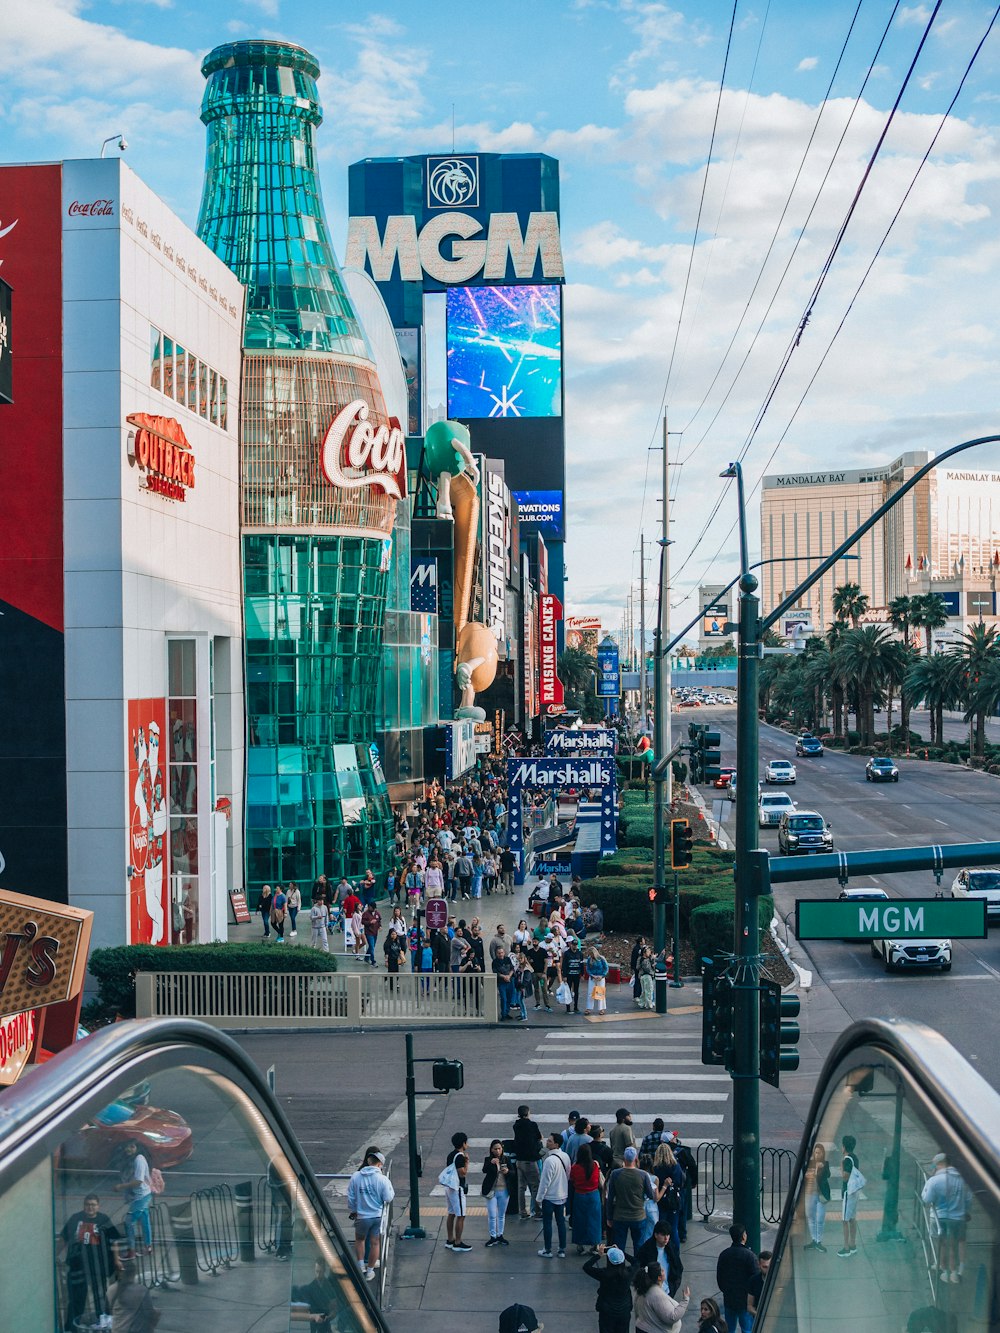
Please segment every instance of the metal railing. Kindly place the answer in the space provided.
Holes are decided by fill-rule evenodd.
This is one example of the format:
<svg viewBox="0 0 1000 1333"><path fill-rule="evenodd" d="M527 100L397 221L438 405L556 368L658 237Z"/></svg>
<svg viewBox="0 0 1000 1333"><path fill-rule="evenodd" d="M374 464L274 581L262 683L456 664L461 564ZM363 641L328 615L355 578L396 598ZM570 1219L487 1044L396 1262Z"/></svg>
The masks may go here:
<svg viewBox="0 0 1000 1333"><path fill-rule="evenodd" d="M233 1193L228 1184L220 1184L192 1192L191 1200L192 1219L196 1249L196 1260L199 1271L213 1275L233 1265L239 1257L238 1225Z"/></svg>
<svg viewBox="0 0 1000 1333"><path fill-rule="evenodd" d="M698 1177L693 1200L694 1209L706 1220L717 1210L717 1192L731 1193L733 1188L732 1169L732 1145L712 1141L699 1143L696 1150ZM780 1218L792 1181L796 1158L795 1152L787 1149L762 1146L760 1150L761 1162L761 1217L767 1224L776 1224Z"/></svg>
<svg viewBox="0 0 1000 1333"><path fill-rule="evenodd" d="M497 983L493 975L406 973L392 975L378 971L361 973L250 973L243 975L199 973L139 973L136 978L136 1007L138 1018L199 1018L220 1029L344 1027L436 1021L491 1023L498 1021Z"/></svg>

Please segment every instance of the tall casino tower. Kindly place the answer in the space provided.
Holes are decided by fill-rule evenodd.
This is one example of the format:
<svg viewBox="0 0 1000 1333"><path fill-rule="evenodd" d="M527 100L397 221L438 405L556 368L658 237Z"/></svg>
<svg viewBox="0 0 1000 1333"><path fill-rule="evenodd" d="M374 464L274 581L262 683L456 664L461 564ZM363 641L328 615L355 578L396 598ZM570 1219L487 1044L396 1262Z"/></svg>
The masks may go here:
<svg viewBox="0 0 1000 1333"><path fill-rule="evenodd" d="M331 242L317 171L314 131L323 122L316 84L320 65L306 49L278 42L243 41L219 46L202 63L206 84L201 117L207 128L206 172L197 233L247 286L241 429L241 509L246 648L247 746L247 889L253 896L263 883L296 881L305 889L321 871L331 878L384 869L393 846L391 810L374 738L377 681L380 668L391 543L396 507L406 492L405 438L397 420L388 418L371 350L351 303Z"/></svg>

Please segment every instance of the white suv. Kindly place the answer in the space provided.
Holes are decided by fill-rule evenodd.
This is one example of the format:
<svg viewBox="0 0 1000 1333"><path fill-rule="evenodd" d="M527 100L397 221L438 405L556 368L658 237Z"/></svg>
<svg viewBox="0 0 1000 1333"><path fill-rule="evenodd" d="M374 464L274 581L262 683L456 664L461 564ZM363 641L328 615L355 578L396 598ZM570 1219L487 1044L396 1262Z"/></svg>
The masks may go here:
<svg viewBox="0 0 1000 1333"><path fill-rule="evenodd" d="M985 901L987 921L1000 920L1000 869L993 868L961 869L952 884L951 893L952 898L962 898Z"/></svg>
<svg viewBox="0 0 1000 1333"><path fill-rule="evenodd" d="M882 957L887 972L899 969L915 968L919 969L938 968L943 972L950 972L952 967L952 943L950 939L876 939L871 942L872 957Z"/></svg>

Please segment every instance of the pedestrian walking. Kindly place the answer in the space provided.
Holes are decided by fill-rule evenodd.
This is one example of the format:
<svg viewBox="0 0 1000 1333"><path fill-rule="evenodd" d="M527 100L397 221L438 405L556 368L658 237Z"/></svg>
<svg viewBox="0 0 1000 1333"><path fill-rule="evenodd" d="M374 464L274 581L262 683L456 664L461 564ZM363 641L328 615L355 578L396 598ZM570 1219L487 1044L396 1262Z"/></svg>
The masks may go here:
<svg viewBox="0 0 1000 1333"><path fill-rule="evenodd" d="M572 1241L577 1247L577 1254L581 1255L588 1249L592 1249L600 1243L602 1235L602 1193L600 1169L593 1156L589 1142L579 1144L570 1172Z"/></svg>
<svg viewBox="0 0 1000 1333"><path fill-rule="evenodd" d="M353 944L353 952L356 957L365 946L363 911L359 900L351 919L351 933Z"/></svg>
<svg viewBox="0 0 1000 1333"><path fill-rule="evenodd" d="M563 1149L570 1158L571 1163L575 1163L580 1148L584 1145L588 1145L593 1141L589 1131L589 1118L581 1113L578 1113L570 1132L564 1133L562 1143Z"/></svg>
<svg viewBox="0 0 1000 1333"><path fill-rule="evenodd" d="M503 1141L494 1139L483 1165L483 1180L481 1191L486 1200L489 1231L489 1238L485 1243L485 1247L508 1246L509 1242L504 1238L504 1226L512 1187L516 1191L516 1176L511 1159L505 1154Z"/></svg>
<svg viewBox="0 0 1000 1333"><path fill-rule="evenodd" d="M586 967L588 982L586 1009L588 1014L593 1013L603 1014L606 1010L606 980L609 969L608 962L595 946L588 951Z"/></svg>
<svg viewBox="0 0 1000 1333"><path fill-rule="evenodd" d="M580 985L584 970L585 960L577 939L574 935L569 942L569 946L562 960L562 968L564 980L569 987L572 997L572 1007L567 1003L567 1012L579 1013L579 995Z"/></svg>
<svg viewBox="0 0 1000 1333"><path fill-rule="evenodd" d="M469 1253L473 1247L462 1240L466 1214L467 1175L468 1169L467 1136L457 1132L452 1138L453 1147L448 1157L446 1166L437 1179L445 1188L447 1211L447 1236L445 1248L460 1253Z"/></svg>
<svg viewBox="0 0 1000 1333"><path fill-rule="evenodd" d="M565 1258L567 1238L566 1211L569 1189L569 1175L571 1167L568 1157L559 1146L559 1138L551 1133L546 1140L547 1152L541 1167L538 1199L542 1208L543 1236L543 1248L538 1251L539 1257L552 1258L553 1219L556 1223L558 1236L558 1257Z"/></svg>
<svg viewBox="0 0 1000 1333"><path fill-rule="evenodd" d="M609 1143L605 1140L603 1127L599 1124L591 1124L590 1133L592 1137L591 1150L594 1157L601 1169L605 1181L613 1168L612 1150Z"/></svg>
<svg viewBox="0 0 1000 1333"><path fill-rule="evenodd" d="M647 945L646 937L640 935L633 945L630 957L630 967L632 975L632 981L633 997L637 1003L641 997L641 984L638 972L638 962L643 950Z"/></svg>
<svg viewBox="0 0 1000 1333"><path fill-rule="evenodd" d="M599 1287L595 1307L599 1317L598 1333L630 1333L632 1307L631 1272L625 1261L625 1255L619 1247L601 1244L597 1248L594 1255L583 1264L583 1272L599 1283Z"/></svg>
<svg viewBox="0 0 1000 1333"><path fill-rule="evenodd" d="M549 960L547 952L540 941L536 941L529 950L528 955L532 965L534 981L535 1011L540 1009L544 1000L546 1010L552 1012L546 985L546 972Z"/></svg>
<svg viewBox="0 0 1000 1333"><path fill-rule="evenodd" d="M752 1319L747 1303L752 1280L757 1273L757 1260L746 1244L747 1232L742 1223L734 1222L729 1229L732 1244L720 1253L717 1260L717 1284L722 1294L725 1321L731 1333L751 1333Z"/></svg>
<svg viewBox="0 0 1000 1333"><path fill-rule="evenodd" d="M654 992L654 982L656 971L652 950L648 946L643 948L637 961L636 969L640 985L640 995L637 1002L637 1008L651 1010L655 1009Z"/></svg>
<svg viewBox="0 0 1000 1333"><path fill-rule="evenodd" d="M500 1021L507 1021L511 1016L510 1012L513 1000L513 988L514 966L504 948L500 946L492 963L492 970L497 978L497 984Z"/></svg>
<svg viewBox="0 0 1000 1333"><path fill-rule="evenodd" d="M543 1141L538 1125L530 1118L530 1107L525 1103L517 1108L517 1119L512 1126L514 1153L517 1168L516 1191L516 1203L521 1219L526 1220L533 1214L540 1217L540 1205L537 1200L540 1176L539 1161L542 1155ZM528 1197L527 1208L524 1203L525 1190Z"/></svg>
<svg viewBox="0 0 1000 1333"><path fill-rule="evenodd" d="M665 1274L665 1284L669 1295L675 1295L680 1286L684 1270L679 1248L673 1238L668 1224L659 1220L655 1225L651 1237L640 1247L635 1256L636 1264L643 1267L656 1262Z"/></svg>
<svg viewBox="0 0 1000 1333"><path fill-rule="evenodd" d="M517 864L516 857L507 847L501 851L499 858L499 868L503 892L508 895L514 893L514 876Z"/></svg>
<svg viewBox="0 0 1000 1333"><path fill-rule="evenodd" d="M680 1333L682 1320L687 1311L690 1295L690 1287L685 1287L681 1300L677 1301L668 1294L663 1285L664 1277L663 1271L656 1262L636 1271L633 1284L636 1294L635 1305L636 1333Z"/></svg>
<svg viewBox="0 0 1000 1333"><path fill-rule="evenodd" d="M383 946L383 950L387 971L391 976L400 973L400 965L407 948L406 935L401 935L391 929L387 931Z"/></svg>
<svg viewBox="0 0 1000 1333"><path fill-rule="evenodd" d="M656 1200L656 1193L651 1177L638 1167L638 1151L633 1145L624 1149L622 1166L612 1171L607 1185L607 1207L608 1219L611 1224L614 1243L624 1250L630 1238L634 1255L644 1240L647 1219L645 1205L647 1199Z"/></svg>
<svg viewBox="0 0 1000 1333"><path fill-rule="evenodd" d="M312 947L329 953L329 942L328 935L330 920L330 913L324 896L314 894L312 905L310 909L311 943Z"/></svg>
<svg viewBox="0 0 1000 1333"><path fill-rule="evenodd" d="M365 908L362 917L362 926L366 943L367 955L367 960L372 967L377 966L375 952L378 937L382 922L381 914L373 903Z"/></svg>
<svg viewBox="0 0 1000 1333"><path fill-rule="evenodd" d="M496 927L496 933L489 945L489 950L491 961L496 959L497 951L502 948L509 953L510 943L506 933L506 926L502 923L498 923Z"/></svg>
<svg viewBox="0 0 1000 1333"><path fill-rule="evenodd" d="M279 883L276 889L272 901L270 918L271 926L275 931L278 943L285 943L284 933L287 917L287 896Z"/></svg>
<svg viewBox="0 0 1000 1333"><path fill-rule="evenodd" d="M530 947L531 941L531 934L525 919L520 919L512 938L514 945L526 949Z"/></svg>
<svg viewBox="0 0 1000 1333"><path fill-rule="evenodd" d="M263 939L269 938L270 932L270 916L273 903L273 893L270 885L264 884L258 899L257 910L262 919L263 927Z"/></svg>
<svg viewBox="0 0 1000 1333"><path fill-rule="evenodd" d="M288 914L290 927L290 937L297 937L297 919L298 913L302 906L302 897L301 892L295 882L290 882L288 889L286 906Z"/></svg>
<svg viewBox="0 0 1000 1333"><path fill-rule="evenodd" d="M432 854L425 873L425 895L427 899L439 897L443 897L445 893L445 888L442 864L435 852Z"/></svg>
<svg viewBox="0 0 1000 1333"><path fill-rule="evenodd" d="M857 1216L858 1196L867 1182L860 1169L855 1136L847 1135L842 1138L843 1155L841 1168L842 1182L842 1216L844 1236L843 1246L838 1252L838 1257L852 1257L857 1251Z"/></svg>
<svg viewBox="0 0 1000 1333"><path fill-rule="evenodd" d="M950 1164L946 1153L938 1152L932 1159L934 1172L925 1183L921 1193L921 1201L933 1209L940 1229L940 1242L939 1257L941 1282L958 1284L964 1274L964 1267L967 1221L971 1213L972 1194L956 1168Z"/></svg>
<svg viewBox="0 0 1000 1333"><path fill-rule="evenodd" d="M831 1171L824 1145L818 1142L813 1148L805 1174L805 1215L811 1239L804 1249L826 1252L823 1240L827 1207L831 1199L830 1182Z"/></svg>
<svg viewBox="0 0 1000 1333"><path fill-rule="evenodd" d="M133 1253L150 1254L152 1247L152 1235L150 1219L150 1208L152 1201L151 1171L148 1159L140 1150L136 1140L127 1140L122 1147L120 1161L119 1182L114 1187L115 1192L125 1193L127 1206L124 1222L128 1244ZM141 1232L141 1244L137 1239Z"/></svg>
<svg viewBox="0 0 1000 1333"><path fill-rule="evenodd" d="M680 1249L679 1221L683 1203L684 1174L669 1144L664 1142L659 1145L653 1160L653 1168L657 1183L658 1219L669 1227L671 1238Z"/></svg>
<svg viewBox="0 0 1000 1333"><path fill-rule="evenodd" d="M671 1131L667 1137L676 1159L684 1174L683 1195L683 1205L678 1216L678 1234L680 1242L684 1243L687 1238L687 1225L693 1215L693 1198L698 1182L698 1169L697 1160L690 1148L683 1144L677 1131Z"/></svg>
<svg viewBox="0 0 1000 1333"><path fill-rule="evenodd" d="M526 1003L534 988L534 975L530 964L525 954L520 954L514 978L514 990L515 1002L519 1007L518 1020L527 1021L527 1012Z"/></svg>
<svg viewBox="0 0 1000 1333"><path fill-rule="evenodd" d="M352 1175L348 1185L347 1196L350 1219L354 1222L355 1250L357 1261L367 1281L373 1280L380 1265L381 1221L383 1208L395 1198L394 1188L383 1172L385 1161L384 1154L376 1148L369 1148L361 1168Z"/></svg>
<svg viewBox="0 0 1000 1333"><path fill-rule="evenodd" d="M473 870L473 861L464 850L458 855L455 865L455 872L457 879L459 892L462 899L467 901L470 897L470 892Z"/></svg>

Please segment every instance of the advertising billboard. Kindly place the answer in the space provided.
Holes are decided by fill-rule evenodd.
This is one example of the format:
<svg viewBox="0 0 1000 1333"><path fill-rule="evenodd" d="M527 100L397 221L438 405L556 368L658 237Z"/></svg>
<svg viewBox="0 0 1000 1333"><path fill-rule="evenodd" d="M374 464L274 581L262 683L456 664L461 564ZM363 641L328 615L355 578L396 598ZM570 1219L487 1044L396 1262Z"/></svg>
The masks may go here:
<svg viewBox="0 0 1000 1333"><path fill-rule="evenodd" d="M599 618L593 617L567 617L565 622L566 630L566 647L585 652L592 657L596 657L601 634L601 623Z"/></svg>
<svg viewBox="0 0 1000 1333"><path fill-rule="evenodd" d="M728 618L727 608L722 604L718 604L705 609L701 632L703 638L720 637L725 637L725 628Z"/></svg>
<svg viewBox="0 0 1000 1333"><path fill-rule="evenodd" d="M167 793L160 745L166 736L166 704L164 698L128 700L129 775L127 793L129 826L128 913L128 943L166 945L170 943L170 924L167 917L168 898Z"/></svg>
<svg viewBox="0 0 1000 1333"><path fill-rule="evenodd" d="M13 335L12 312L12 288L0 278L0 404L11 404L13 400L13 359L12 355Z"/></svg>
<svg viewBox="0 0 1000 1333"><path fill-rule="evenodd" d="M485 501L481 511L483 530L481 536L484 600L483 619L498 641L500 656L505 658L507 633L506 614L506 589L510 576L511 531L510 510L510 493L504 482L502 472L487 465L483 482Z"/></svg>
<svg viewBox="0 0 1000 1333"><path fill-rule="evenodd" d="M557 641L557 626L563 615L562 602L553 594L545 593L539 597L539 624L540 702L544 712L552 714L564 711L564 688L557 671L558 646Z"/></svg>
<svg viewBox="0 0 1000 1333"><path fill-rule="evenodd" d="M621 693L621 677L618 645L611 638L606 638L597 648L597 697L602 698L619 698Z"/></svg>
<svg viewBox="0 0 1000 1333"><path fill-rule="evenodd" d="M457 288L448 289L446 336L449 417L455 419L549 417L562 415L562 370L561 294L558 286Z"/></svg>
<svg viewBox="0 0 1000 1333"><path fill-rule="evenodd" d="M516 490L512 492L518 506L518 521L532 530L540 532L549 540L562 540L564 536L563 501L563 492L559 490Z"/></svg>
<svg viewBox="0 0 1000 1333"><path fill-rule="evenodd" d="M439 610L438 597L438 560L436 556L420 555L411 555L410 600L410 611L414 612L437 615Z"/></svg>
<svg viewBox="0 0 1000 1333"><path fill-rule="evenodd" d="M406 383L408 408L407 435L414 436L422 434L422 377L421 352L422 330L418 328L396 328L395 334Z"/></svg>

